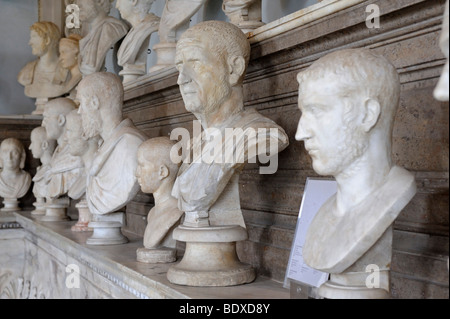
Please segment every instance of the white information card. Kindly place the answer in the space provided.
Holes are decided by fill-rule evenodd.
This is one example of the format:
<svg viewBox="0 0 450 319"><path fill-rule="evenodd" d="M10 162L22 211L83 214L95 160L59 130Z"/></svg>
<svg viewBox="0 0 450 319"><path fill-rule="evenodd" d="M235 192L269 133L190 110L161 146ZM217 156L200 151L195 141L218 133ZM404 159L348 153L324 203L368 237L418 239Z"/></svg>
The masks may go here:
<svg viewBox="0 0 450 319"><path fill-rule="evenodd" d="M287 278L312 287L318 287L328 280L329 274L314 269L308 266L303 260L302 251L307 231L310 223L322 205L333 195L337 192L337 183L333 180L328 180L311 178L307 178L304 192L299 214L293 243L286 274Z"/></svg>

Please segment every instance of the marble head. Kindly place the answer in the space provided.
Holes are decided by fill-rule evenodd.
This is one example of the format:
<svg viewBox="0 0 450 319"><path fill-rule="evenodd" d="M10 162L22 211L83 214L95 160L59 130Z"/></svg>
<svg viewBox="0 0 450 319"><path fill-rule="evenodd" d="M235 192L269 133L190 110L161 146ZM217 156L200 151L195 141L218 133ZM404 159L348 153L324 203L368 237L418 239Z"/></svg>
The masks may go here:
<svg viewBox="0 0 450 319"><path fill-rule="evenodd" d="M14 138L8 138L3 140L0 146L0 169L9 170L13 171L18 169L22 169L25 167L26 153L23 145L18 139Z"/></svg>
<svg viewBox="0 0 450 319"><path fill-rule="evenodd" d="M97 72L87 76L79 83L77 91L77 100L79 104L79 114L81 115L84 134L85 139L101 134L103 125L107 122L110 121L116 125L122 121L122 111L124 95L123 85L119 76L112 73L104 72Z"/></svg>
<svg viewBox="0 0 450 319"><path fill-rule="evenodd" d="M178 84L187 110L193 113L212 113L229 98L234 87L241 87L247 68L250 56L250 45L246 37L239 28L230 23L219 21L207 21L193 26L183 34L177 44L175 64L179 72Z"/></svg>
<svg viewBox="0 0 450 319"><path fill-rule="evenodd" d="M304 141L306 149L312 158L314 171L322 175L338 175L351 166L368 148L370 136L376 136L379 144L379 150L390 155L391 147L391 138L395 114L399 103L400 89L399 77L395 67L385 58L377 55L366 49L350 49L331 53L313 63L310 68L298 75L299 87L299 107L302 113L295 139Z"/></svg>
<svg viewBox="0 0 450 319"><path fill-rule="evenodd" d="M60 54L60 58L61 64L63 68L69 69L78 64L78 55L80 51L79 46L79 41L81 40L81 36L76 34L71 34L69 37L61 39L59 45Z"/></svg>
<svg viewBox="0 0 450 319"><path fill-rule="evenodd" d="M48 138L57 140L61 138L64 133L64 129L66 124L66 115L75 109L76 109L76 105L72 99L66 98L59 98L51 100L47 103L44 111L43 116L42 126L46 129Z"/></svg>
<svg viewBox="0 0 450 319"><path fill-rule="evenodd" d="M163 180L167 180L173 183L176 178L179 167L179 164L174 163L171 159L170 155L172 150L176 144L176 142L171 140L167 137L158 137L145 141L138 149L138 157L137 155L138 166L136 172L136 176L143 192L148 193L153 193L157 191Z"/></svg>
<svg viewBox="0 0 450 319"><path fill-rule="evenodd" d="M153 4L156 0L117 0L116 3L116 7L119 11L123 19L128 20L134 15L141 14L146 15L144 14L148 14Z"/></svg>
<svg viewBox="0 0 450 319"><path fill-rule="evenodd" d="M76 0L76 4L80 7L80 15L79 17L82 22L90 22L94 20L97 16L102 15L107 15L109 14L114 0Z"/></svg>
<svg viewBox="0 0 450 319"><path fill-rule="evenodd" d="M30 28L30 38L29 45L31 46L33 55L40 57L46 54L50 50L57 50L59 42L61 36L59 28L52 22L43 21L34 23Z"/></svg>
<svg viewBox="0 0 450 319"><path fill-rule="evenodd" d="M34 158L39 159L43 156L46 151L53 153L56 147L56 140L48 138L46 130L44 127L40 126L33 129L30 137L31 143L29 147L31 151Z"/></svg>
<svg viewBox="0 0 450 319"><path fill-rule="evenodd" d="M81 116L79 115L77 110L73 110L67 115L66 120L66 140L69 147L69 151L71 155L76 156L81 156L86 153L89 147L88 141L83 138L83 131L82 127Z"/></svg>

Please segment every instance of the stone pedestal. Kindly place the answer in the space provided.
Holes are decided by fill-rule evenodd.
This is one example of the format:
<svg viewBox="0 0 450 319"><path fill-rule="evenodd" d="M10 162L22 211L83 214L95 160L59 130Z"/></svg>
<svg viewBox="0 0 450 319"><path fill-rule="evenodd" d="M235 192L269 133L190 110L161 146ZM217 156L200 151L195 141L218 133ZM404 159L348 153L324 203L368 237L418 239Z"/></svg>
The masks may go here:
<svg viewBox="0 0 450 319"><path fill-rule="evenodd" d="M164 68L166 68L174 66L175 57L176 51L176 43L159 43L155 45L154 44L153 50L156 52L157 56L157 60L156 64L149 69L149 73L155 72Z"/></svg>
<svg viewBox="0 0 450 319"><path fill-rule="evenodd" d="M341 274L330 274L330 279L318 288L318 294L322 297L329 299L386 299L390 298L390 268L392 252L393 226L390 226L379 240L354 264Z"/></svg>
<svg viewBox="0 0 450 319"><path fill-rule="evenodd" d="M30 213L34 216L44 216L46 212L46 206L45 199L41 198L38 198L33 204L33 206L36 208Z"/></svg>
<svg viewBox="0 0 450 319"><path fill-rule="evenodd" d="M45 207L46 209L45 215L41 217L41 221L51 222L64 221L70 220L70 218L67 214L67 208L68 208L70 204L70 199L67 197L63 197L65 198L61 198L50 200L48 199Z"/></svg>
<svg viewBox="0 0 450 319"><path fill-rule="evenodd" d="M36 107L36 110L31 113L34 115L42 115L44 112L46 103L50 100L47 98L37 98L35 103Z"/></svg>
<svg viewBox="0 0 450 319"><path fill-rule="evenodd" d="M110 214L100 215L92 214L92 220L87 226L93 230L93 235L87 239L86 244L91 245L114 245L123 244L128 242L128 238L122 234L121 229L125 223L125 214L121 212L112 213Z"/></svg>
<svg viewBox="0 0 450 319"><path fill-rule="evenodd" d="M126 64L123 68L123 70L119 72L119 76L123 76L123 83L125 84L134 80L146 74L146 65L144 64L138 64L134 65Z"/></svg>
<svg viewBox="0 0 450 319"><path fill-rule="evenodd" d="M246 240L248 236L246 231L243 227L237 226L224 226L195 228L191 227L181 226L174 230L173 238L180 241L186 242L186 249L185 254L180 263L170 268L167 274L167 278L171 283L190 286L219 287L239 285L252 282L255 278L255 270L249 265L245 265L239 261L236 251L236 242Z"/></svg>
<svg viewBox="0 0 450 319"><path fill-rule="evenodd" d="M137 261L144 263L171 263L176 261L176 249L170 248L149 249L145 248L140 248L136 250L137 256Z"/></svg>
<svg viewBox="0 0 450 319"><path fill-rule="evenodd" d="M0 212L13 212L22 210L19 207L19 201L15 198L5 198L3 201L4 208L0 209Z"/></svg>
<svg viewBox="0 0 450 319"><path fill-rule="evenodd" d="M88 226L91 220L91 214L88 207L86 200L81 200L75 207L78 209L79 215L78 221L75 225L71 227L71 230L75 232L82 232L93 231L91 230L93 229Z"/></svg>
<svg viewBox="0 0 450 319"><path fill-rule="evenodd" d="M262 7L261 0L255 0L250 4L233 5L229 6L225 0L224 2L223 9L230 21L232 23L239 27L245 34L249 33L262 26L266 24L262 22Z"/></svg>

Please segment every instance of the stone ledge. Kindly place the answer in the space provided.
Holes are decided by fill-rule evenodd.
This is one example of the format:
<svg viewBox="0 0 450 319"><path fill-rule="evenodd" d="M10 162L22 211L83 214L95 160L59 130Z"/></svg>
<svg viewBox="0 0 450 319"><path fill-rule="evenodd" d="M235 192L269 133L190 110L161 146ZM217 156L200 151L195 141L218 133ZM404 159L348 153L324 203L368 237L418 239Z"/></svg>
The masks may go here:
<svg viewBox="0 0 450 319"><path fill-rule="evenodd" d="M74 260L79 263L80 268L83 267L82 273L87 271L94 272L96 276L101 276L107 284L117 286L133 297L145 299L151 298L186 299L289 299L289 290L282 288L282 284L263 277L258 277L256 281L250 284L240 286L211 288L178 286L170 283L165 276L171 264L162 265L154 264L143 264L136 261L136 250L142 247L142 238L128 236L130 240L128 244L104 247L90 247L84 243L91 233L74 233L69 229L76 221L51 223L41 222L32 218L30 212L18 212L14 214L17 223L21 225L26 233L26 237L36 245L46 250L59 251L53 254L53 258L64 260ZM99 282L90 282L91 285L99 285Z"/></svg>

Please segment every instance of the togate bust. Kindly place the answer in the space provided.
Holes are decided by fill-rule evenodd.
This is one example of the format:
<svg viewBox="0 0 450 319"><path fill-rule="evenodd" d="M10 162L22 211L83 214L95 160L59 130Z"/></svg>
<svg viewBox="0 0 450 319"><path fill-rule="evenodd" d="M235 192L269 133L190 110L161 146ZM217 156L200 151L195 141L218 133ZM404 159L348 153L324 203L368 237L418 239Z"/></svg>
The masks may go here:
<svg viewBox="0 0 450 319"><path fill-rule="evenodd" d="M0 210L3 212L7 212L20 210L18 204L18 199L26 195L31 185L31 177L29 173L23 170L25 163L26 155L24 147L20 141L14 138L9 138L2 141L0 145L0 197L3 197L3 201L4 207Z"/></svg>
<svg viewBox="0 0 450 319"><path fill-rule="evenodd" d="M80 53L79 64L80 70L83 76L102 71L107 53L115 44L127 34L128 30L126 23L113 17L109 16L110 11L113 0L76 0L76 4L79 6L80 12L79 18L83 28L86 33L80 41Z"/></svg>
<svg viewBox="0 0 450 319"><path fill-rule="evenodd" d="M175 64L179 72L178 83L186 109L194 115L203 128L190 142L190 146L186 152L172 191L173 196L177 199L179 210L186 212L183 225L174 230L174 239L186 242L186 253L179 264L169 269L167 276L172 283L193 286L227 286L248 283L255 279L255 273L251 266L240 263L236 254L236 242L247 239L246 225L241 211L239 193L239 176L245 165L268 151L274 157L289 145L288 137L282 128L273 121L253 109L244 109L243 83L250 57L250 45L246 36L238 27L230 23L218 21L206 21L198 24L188 29L181 37L177 44Z"/></svg>
<svg viewBox="0 0 450 319"><path fill-rule="evenodd" d="M179 208L186 212L185 224L197 226L218 225L245 225L240 208L239 191L233 188L237 185L237 179L245 164L266 151L265 145L273 156L288 146L288 138L283 129L274 122L253 109L245 109L243 97L243 80L245 76L250 56L250 46L246 36L234 24L217 21L207 21L191 27L182 36L177 44L176 65L179 72L178 82L183 100L188 111L194 114L204 129L204 133L193 137L189 154L190 160L183 159L173 191L174 196L179 199ZM224 150L215 152L211 159L209 155L213 149ZM201 147L202 152L193 151ZM234 134L225 134L230 131Z"/></svg>
<svg viewBox="0 0 450 319"><path fill-rule="evenodd" d="M36 199L34 206L37 208L31 213L34 215L45 215L45 200L48 196L48 180L46 177L51 167L51 159L56 147L56 140L48 138L46 130L44 127L40 126L33 129L30 137L31 143L29 149L31 150L33 157L40 160L41 164L37 169L34 177L33 178L33 193Z"/></svg>
<svg viewBox="0 0 450 319"><path fill-rule="evenodd" d="M155 0L117 0L116 6L120 13L122 18L129 22L132 27L122 42L117 55L118 59L118 65L122 66L123 70L118 74L124 76L124 84L147 73L147 53L149 46L150 38L153 33L157 32L159 28L160 18L152 13L149 12Z"/></svg>
<svg viewBox="0 0 450 319"><path fill-rule="evenodd" d="M94 221L94 234L92 240L87 243L97 244L124 243L125 239L119 232L124 220L114 220L115 235L111 229L111 237L104 240L96 236L101 234L95 230L95 223L103 223L95 218L101 219L106 223L105 219L109 218L111 214L117 213L134 198L139 190L139 186L135 174L137 166L137 148L148 138L137 129L131 120L123 118L122 112L124 92L121 80L117 75L105 72L98 72L85 77L78 86L77 99L80 104L79 108L83 129L83 135L85 139L93 138L98 135L102 138L103 143L96 152L90 168L87 174L86 199ZM122 211L119 216L124 216ZM108 243L109 238L113 241ZM104 222L101 227L105 226Z"/></svg>
<svg viewBox="0 0 450 319"><path fill-rule="evenodd" d="M78 110L72 110L66 117L66 138L68 146L68 150L71 155L82 159L84 168L76 180L70 188L67 195L72 199L81 201L76 206L78 209L79 214L78 221L71 229L76 232L82 232L92 230L87 226L91 220L91 215L87 203L85 195L86 189L87 172L92 164L95 154L98 149L101 139L99 135L89 138L84 138L81 117L78 113Z"/></svg>
<svg viewBox="0 0 450 319"><path fill-rule="evenodd" d="M389 298L389 274L392 246L392 223L416 193L414 175L393 163L391 157L391 141L393 126L400 95L400 83L396 68L386 59L366 49L350 49L334 52L316 61L305 71L299 74L299 107L302 113L299 123L296 139L304 142L305 148L312 158L313 168L318 174L335 177L339 190L320 209L310 224L303 249L303 259L312 268L331 273L331 279L319 288L319 294L327 298ZM370 265L378 265L381 277L379 290L366 288L366 268Z"/></svg>
<svg viewBox="0 0 450 319"><path fill-rule="evenodd" d="M58 98L48 102L44 111L42 125L46 130L48 138L53 139L57 141L57 146L52 156L50 163L50 168L47 172L46 178L48 183L47 190L47 196L46 215L41 219L44 221L57 221L69 219L67 215L67 209L70 203L70 199L67 195L70 189L83 171L83 163L80 157L72 156L69 151L69 147L67 143L66 134L67 115L77 107L74 101L68 98Z"/></svg>

